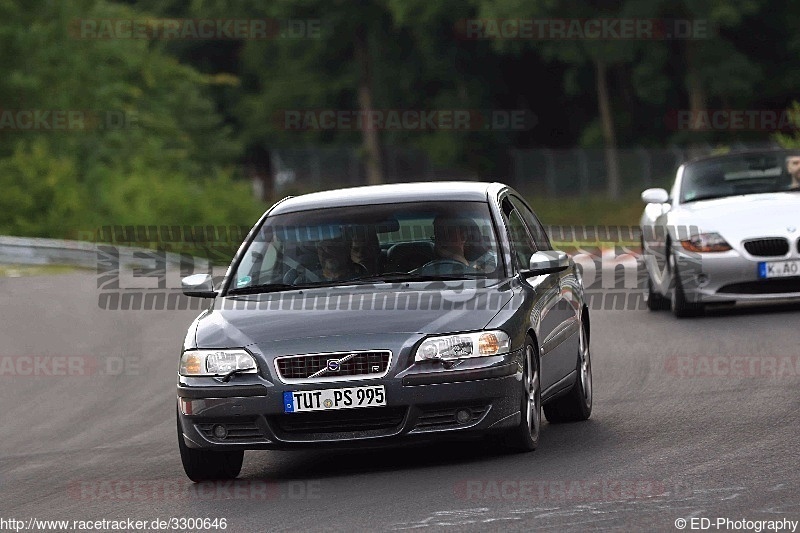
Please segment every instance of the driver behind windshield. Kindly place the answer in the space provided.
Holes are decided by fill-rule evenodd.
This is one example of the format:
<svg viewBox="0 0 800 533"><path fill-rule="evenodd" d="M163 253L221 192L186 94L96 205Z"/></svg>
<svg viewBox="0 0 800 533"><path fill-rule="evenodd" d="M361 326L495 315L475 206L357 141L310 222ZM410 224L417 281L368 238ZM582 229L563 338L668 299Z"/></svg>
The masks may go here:
<svg viewBox="0 0 800 533"><path fill-rule="evenodd" d="M786 159L786 168L788 172L791 177L791 182L789 186L789 190L796 190L800 189L800 156L788 156Z"/></svg>
<svg viewBox="0 0 800 533"><path fill-rule="evenodd" d="M435 217L433 224L434 234L434 251L438 259L455 261L480 272L489 272L495 270L497 263L497 259L494 253L488 250L482 241L482 236L478 226L473 220L445 215Z"/></svg>
<svg viewBox="0 0 800 533"><path fill-rule="evenodd" d="M458 219L447 216L437 216L433 223L434 235L434 251L438 259L452 260L468 266L469 262L465 256L465 247L467 236L467 231L463 221Z"/></svg>

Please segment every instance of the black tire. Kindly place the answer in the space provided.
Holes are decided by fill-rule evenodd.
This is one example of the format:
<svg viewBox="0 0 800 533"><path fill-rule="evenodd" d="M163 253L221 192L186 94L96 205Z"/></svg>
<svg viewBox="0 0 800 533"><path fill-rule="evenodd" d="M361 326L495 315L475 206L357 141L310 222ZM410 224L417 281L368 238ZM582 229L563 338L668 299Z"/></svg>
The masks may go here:
<svg viewBox="0 0 800 533"><path fill-rule="evenodd" d="M704 314L705 306L701 303L691 302L687 300L685 294L677 269L674 274L674 289L672 295L671 307L674 314L677 318L687 318L700 316Z"/></svg>
<svg viewBox="0 0 800 533"><path fill-rule="evenodd" d="M648 290L647 305L648 310L653 311L670 310L670 300L654 290L651 277L647 268L646 254L645 253L646 248L644 238L641 241L642 256L644 261L645 271L647 278L647 286Z"/></svg>
<svg viewBox="0 0 800 533"><path fill-rule="evenodd" d="M545 404L543 408L546 419L553 424L588 420L592 412L593 386L592 382L591 353L589 343L589 335L582 323L579 335L579 346L576 370L577 376L575 383L568 393Z"/></svg>
<svg viewBox="0 0 800 533"><path fill-rule="evenodd" d="M647 302L647 306L650 311L658 311L669 310L671 306L670 300L669 299L654 291L652 281L648 273L647 277L648 295Z"/></svg>
<svg viewBox="0 0 800 533"><path fill-rule="evenodd" d="M197 482L234 479L239 475L243 462L244 450L228 451L211 451L188 448L184 441L180 419L178 419L177 424L179 449L184 470L186 474L192 481Z"/></svg>
<svg viewBox="0 0 800 533"><path fill-rule="evenodd" d="M521 420L519 426L513 428L506 433L504 443L508 449L518 452L529 452L535 450L538 446L540 438L541 418L541 384L539 366L538 351L530 338L528 338L523 351L524 364L522 385L523 389L520 408L521 412Z"/></svg>

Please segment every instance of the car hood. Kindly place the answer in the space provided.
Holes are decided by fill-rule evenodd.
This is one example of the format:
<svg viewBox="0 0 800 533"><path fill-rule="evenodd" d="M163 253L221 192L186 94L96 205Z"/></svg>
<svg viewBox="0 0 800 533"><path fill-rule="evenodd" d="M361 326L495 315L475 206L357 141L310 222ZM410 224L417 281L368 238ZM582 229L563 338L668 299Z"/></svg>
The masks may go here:
<svg viewBox="0 0 800 533"><path fill-rule="evenodd" d="M800 228L800 193L794 192L776 193L738 196L681 205L669 212L668 223L671 227L686 228L696 228L702 232L717 232L727 239L735 241L754 237L777 236L798 237L800 233L793 233L790 228Z"/></svg>
<svg viewBox="0 0 800 533"><path fill-rule="evenodd" d="M352 340L379 335L447 333L482 329L513 296L507 283L482 288L471 282L433 282L362 287L358 286L314 289L299 291L219 298L215 302L214 308L198 317L195 338L198 348L214 348L259 345L263 348L272 343L291 344L294 353L303 353L305 343L309 346L318 345L314 340L324 337L336 337L353 347Z"/></svg>

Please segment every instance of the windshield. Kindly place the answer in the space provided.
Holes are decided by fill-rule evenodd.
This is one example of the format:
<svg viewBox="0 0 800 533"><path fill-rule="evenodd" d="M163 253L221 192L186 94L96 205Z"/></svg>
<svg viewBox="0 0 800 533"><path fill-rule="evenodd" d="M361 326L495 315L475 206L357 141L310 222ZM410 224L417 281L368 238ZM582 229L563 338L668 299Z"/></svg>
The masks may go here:
<svg viewBox="0 0 800 533"><path fill-rule="evenodd" d="M680 202L683 203L738 195L766 193L800 189L800 153L783 152L777 151L764 153L733 155L690 164L685 168L682 180Z"/></svg>
<svg viewBox="0 0 800 533"><path fill-rule="evenodd" d="M331 208L275 215L267 218L242 257L229 288L231 293L262 292L295 288L365 282L443 279L464 279L497 277L499 269L497 243L488 206L485 202L420 202Z"/></svg>

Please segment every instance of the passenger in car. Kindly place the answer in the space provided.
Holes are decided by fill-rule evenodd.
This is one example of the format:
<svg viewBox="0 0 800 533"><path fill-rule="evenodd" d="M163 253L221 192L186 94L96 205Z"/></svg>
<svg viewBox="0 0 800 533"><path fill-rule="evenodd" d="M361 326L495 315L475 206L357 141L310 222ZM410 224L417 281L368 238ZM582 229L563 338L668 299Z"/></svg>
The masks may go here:
<svg viewBox="0 0 800 533"><path fill-rule="evenodd" d="M317 242L317 249L318 255L322 269L321 274L322 279L328 281L334 281L350 279L361 276L366 275L367 271L365 267L354 262L351 257L352 251L352 241L349 239L330 239Z"/></svg>
<svg viewBox="0 0 800 533"><path fill-rule="evenodd" d="M366 268L353 262L351 258L351 239L337 238L318 241L315 245L311 243L313 258L307 254L299 255L291 260L292 268L284 275L283 282L290 285L295 285L325 281L338 281L356 278L367 274ZM296 249L309 249L307 245Z"/></svg>
<svg viewBox="0 0 800 533"><path fill-rule="evenodd" d="M368 274L377 274L381 272L382 266L382 257L380 245L376 231L372 228L363 226L355 229L352 236L351 257L352 261L362 266Z"/></svg>

